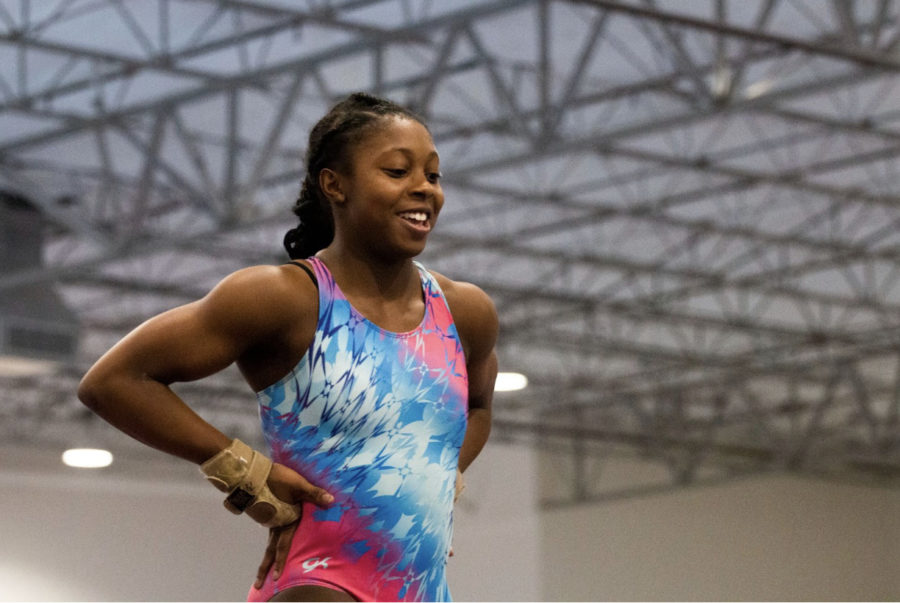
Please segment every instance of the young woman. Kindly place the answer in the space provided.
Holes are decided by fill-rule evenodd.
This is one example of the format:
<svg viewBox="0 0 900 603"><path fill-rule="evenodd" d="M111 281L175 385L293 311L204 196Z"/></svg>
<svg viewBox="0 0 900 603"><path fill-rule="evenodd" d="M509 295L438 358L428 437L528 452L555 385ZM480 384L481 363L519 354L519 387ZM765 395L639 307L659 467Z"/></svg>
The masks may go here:
<svg viewBox="0 0 900 603"><path fill-rule="evenodd" d="M444 203L437 152L425 123L403 107L365 94L352 95L334 107L310 132L305 180L294 210L301 222L284 237L292 263L246 268L226 277L206 297L148 320L106 353L85 376L79 389L80 400L113 425L150 446L197 463L214 485L228 493L226 508L247 513L270 528L269 544L249 596L250 600L448 600L445 565L450 548L452 510L460 475L479 454L490 432L490 405L497 365L494 347L499 323L492 303L481 289L426 270L412 259L422 252ZM235 361L258 398L263 429L274 463L200 419L168 386L173 382L200 379L224 368Z"/></svg>

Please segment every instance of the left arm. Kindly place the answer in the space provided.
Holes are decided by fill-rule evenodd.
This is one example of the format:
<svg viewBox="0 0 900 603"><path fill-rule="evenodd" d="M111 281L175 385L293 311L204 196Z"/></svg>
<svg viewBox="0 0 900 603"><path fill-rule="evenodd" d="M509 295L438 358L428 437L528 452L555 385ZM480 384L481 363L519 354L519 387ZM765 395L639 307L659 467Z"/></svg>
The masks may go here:
<svg viewBox="0 0 900 603"><path fill-rule="evenodd" d="M469 412L467 429L459 457L459 469L463 472L475 460L487 441L491 430L491 402L497 371L497 361L496 352L492 349L488 356L477 363L468 362L469 386Z"/></svg>
<svg viewBox="0 0 900 603"><path fill-rule="evenodd" d="M441 277L441 285L444 291L465 350L468 379L468 425L459 456L459 471L465 471L478 455L488 439L491 429L491 405L498 365L495 347L499 328L497 313L493 303L484 291L471 284L450 281Z"/></svg>

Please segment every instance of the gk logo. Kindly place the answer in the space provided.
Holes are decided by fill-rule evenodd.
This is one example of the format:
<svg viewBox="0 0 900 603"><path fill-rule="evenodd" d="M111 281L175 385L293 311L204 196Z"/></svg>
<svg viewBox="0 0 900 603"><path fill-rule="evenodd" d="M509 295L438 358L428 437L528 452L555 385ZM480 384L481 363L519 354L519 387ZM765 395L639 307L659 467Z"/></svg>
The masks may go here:
<svg viewBox="0 0 900 603"><path fill-rule="evenodd" d="M327 569L330 557L321 558L317 557L313 557L303 562L302 565L304 569L304 573L307 573L319 567Z"/></svg>

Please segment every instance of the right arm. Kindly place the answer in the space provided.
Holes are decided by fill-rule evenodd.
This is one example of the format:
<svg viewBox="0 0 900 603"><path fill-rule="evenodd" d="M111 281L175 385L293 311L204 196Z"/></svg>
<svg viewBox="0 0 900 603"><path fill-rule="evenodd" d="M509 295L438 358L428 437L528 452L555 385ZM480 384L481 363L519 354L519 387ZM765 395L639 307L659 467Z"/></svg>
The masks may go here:
<svg viewBox="0 0 900 603"><path fill-rule="evenodd" d="M237 361L254 389L272 380L272 376L262 373L281 363L292 367L308 346L317 322L317 289L295 267L250 267L230 275L201 300L174 309L150 319L124 338L97 361L81 381L77 394L83 403L114 426L145 444L198 464L208 460L231 443L231 439L197 415L168 387L172 382L202 379ZM334 500L325 490L315 486L291 469L275 462L267 482L273 494L284 501L295 503L306 501L325 507ZM269 544L258 571L257 588L272 567L276 578L284 566L292 537L297 527L295 523L270 530ZM294 349L297 358L269 358L260 351Z"/></svg>
<svg viewBox="0 0 900 603"><path fill-rule="evenodd" d="M86 406L117 428L145 444L198 464L213 456L230 443L231 439L205 421L188 407L169 387L172 382L196 380L220 371L241 357L247 350L275 334L287 314L269 311L267 306L278 306L278 294L260 297L259 291L265 291L268 283L277 282L277 275L268 267L256 267L240 271L226 278L203 299L174 309L150 319L130 333L98 360L81 381L77 394Z"/></svg>

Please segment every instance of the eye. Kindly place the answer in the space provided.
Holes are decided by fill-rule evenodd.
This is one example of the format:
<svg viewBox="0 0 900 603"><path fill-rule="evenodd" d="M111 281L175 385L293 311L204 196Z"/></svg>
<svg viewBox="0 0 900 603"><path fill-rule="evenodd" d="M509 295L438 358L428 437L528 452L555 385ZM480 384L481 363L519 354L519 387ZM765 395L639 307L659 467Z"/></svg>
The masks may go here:
<svg viewBox="0 0 900 603"><path fill-rule="evenodd" d="M400 178L404 177L407 173L407 169L398 168L394 169L390 168L385 168L383 171L391 177L394 178Z"/></svg>
<svg viewBox="0 0 900 603"><path fill-rule="evenodd" d="M427 172L426 176L429 182L433 184L437 184L440 180L442 178L442 174L439 172Z"/></svg>

